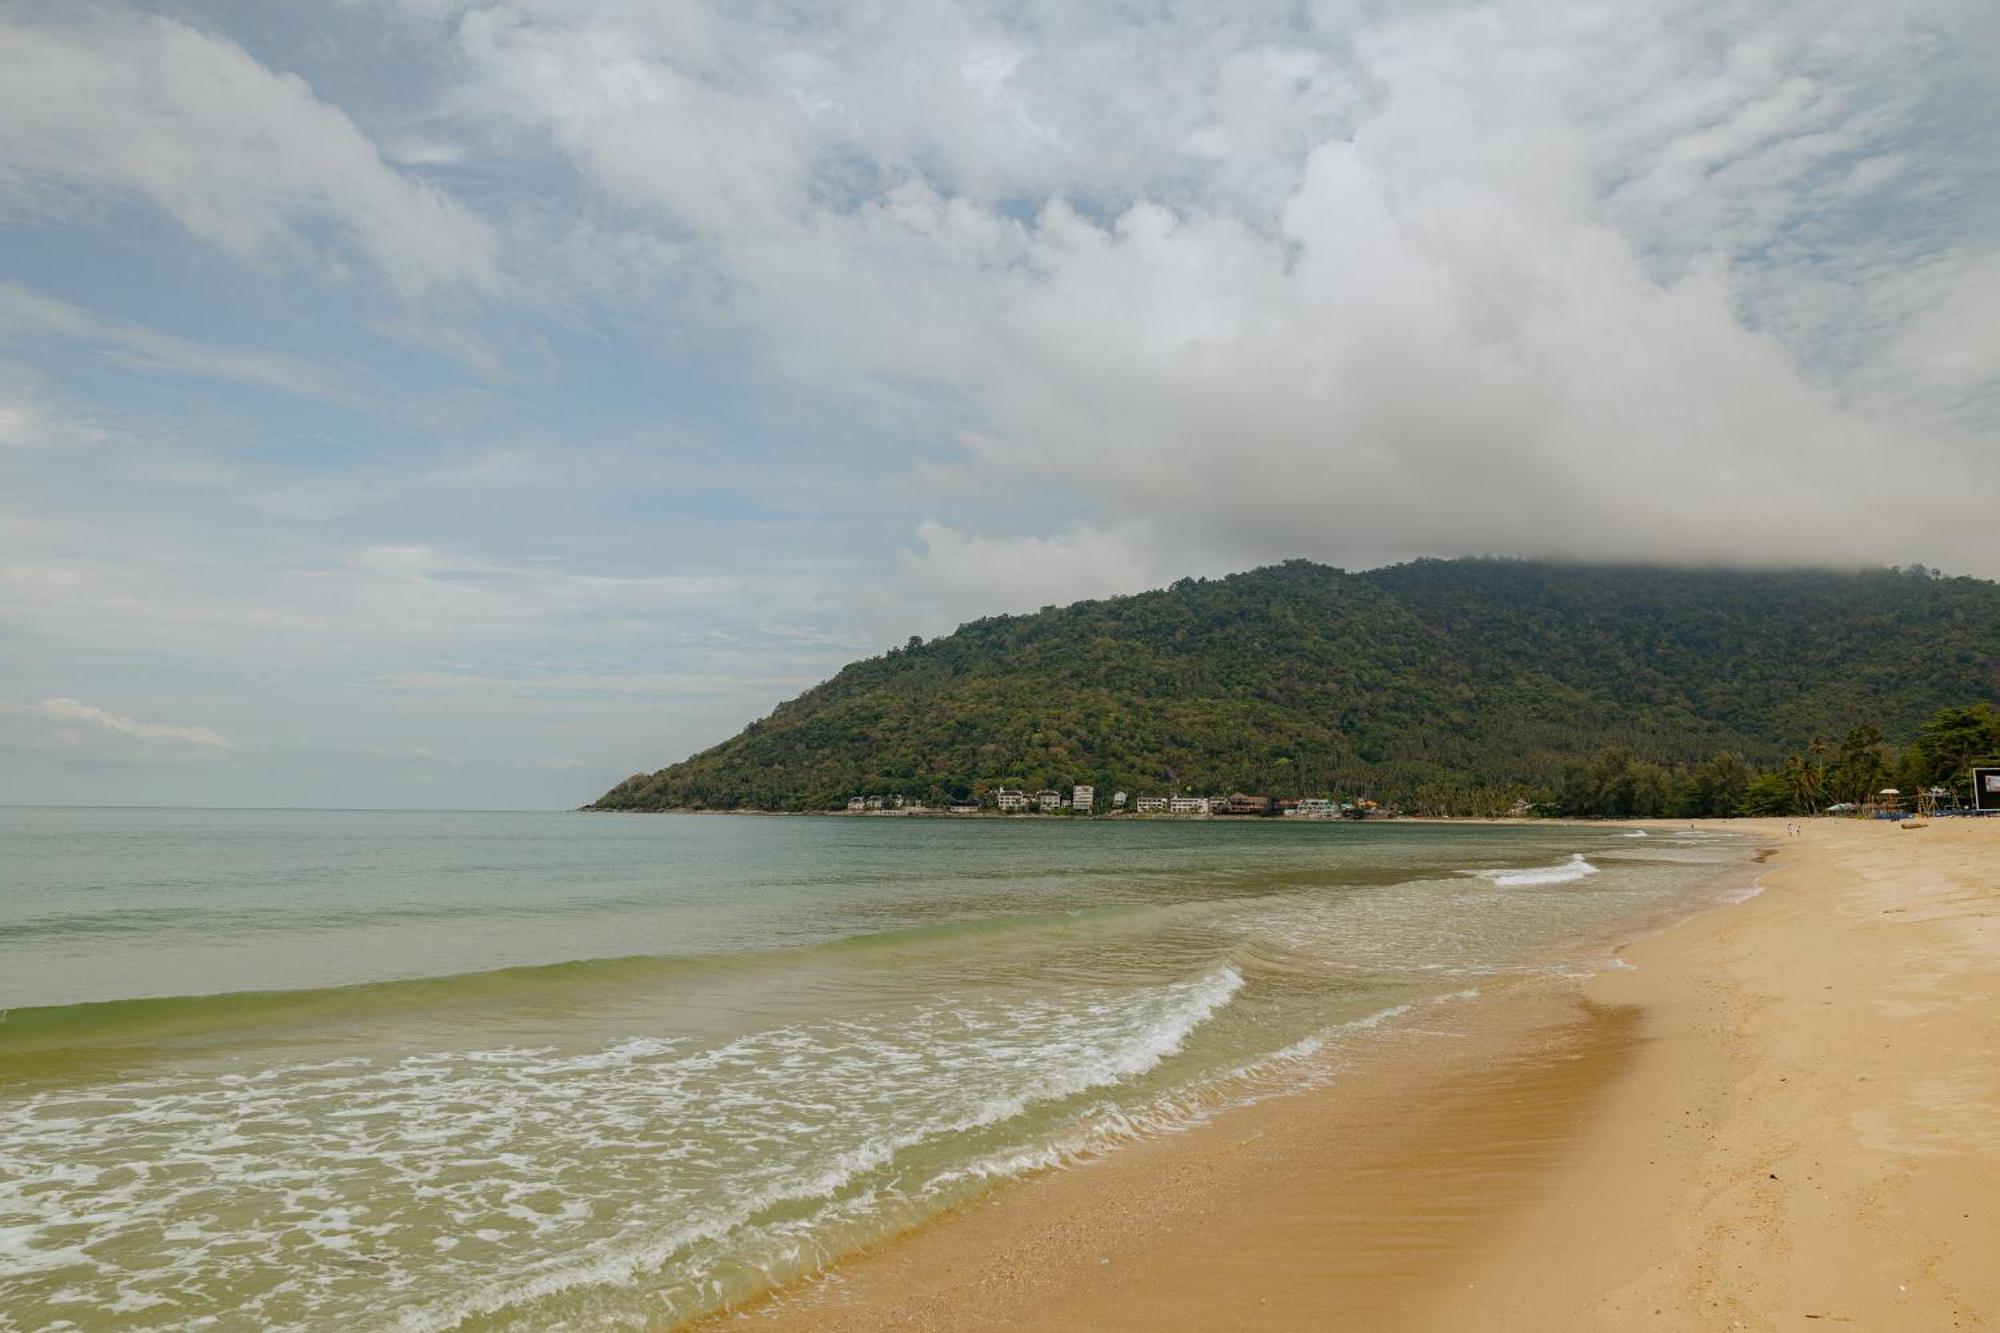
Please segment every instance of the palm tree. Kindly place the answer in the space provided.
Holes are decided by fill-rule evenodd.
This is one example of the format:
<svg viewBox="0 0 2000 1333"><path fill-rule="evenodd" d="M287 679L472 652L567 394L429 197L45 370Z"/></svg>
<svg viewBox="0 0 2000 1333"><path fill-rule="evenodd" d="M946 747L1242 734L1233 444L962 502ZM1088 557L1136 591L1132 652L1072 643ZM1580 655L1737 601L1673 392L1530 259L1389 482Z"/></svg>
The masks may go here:
<svg viewBox="0 0 2000 1333"><path fill-rule="evenodd" d="M1810 815L1816 815L1824 792L1825 768L1811 759L1794 756L1785 761L1783 772L1792 794L1795 805ZM1815 741L1822 754L1825 750L1824 743Z"/></svg>

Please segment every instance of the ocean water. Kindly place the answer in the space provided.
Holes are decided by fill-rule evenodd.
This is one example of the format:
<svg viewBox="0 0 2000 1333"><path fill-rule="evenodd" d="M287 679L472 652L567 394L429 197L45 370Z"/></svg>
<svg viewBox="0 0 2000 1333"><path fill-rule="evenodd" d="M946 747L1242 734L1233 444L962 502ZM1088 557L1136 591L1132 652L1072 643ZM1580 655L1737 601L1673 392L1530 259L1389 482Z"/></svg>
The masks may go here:
<svg viewBox="0 0 2000 1333"><path fill-rule="evenodd" d="M1753 878L1744 839L1660 830L1211 821L1178 823L341 812L0 809L0 1329L578 1329L666 1327L800 1274L1020 1172L1102 1152L1246 1101L1340 1075L1374 1033L1439 1016L1507 977L1601 966L1620 937L1743 891Z"/></svg>

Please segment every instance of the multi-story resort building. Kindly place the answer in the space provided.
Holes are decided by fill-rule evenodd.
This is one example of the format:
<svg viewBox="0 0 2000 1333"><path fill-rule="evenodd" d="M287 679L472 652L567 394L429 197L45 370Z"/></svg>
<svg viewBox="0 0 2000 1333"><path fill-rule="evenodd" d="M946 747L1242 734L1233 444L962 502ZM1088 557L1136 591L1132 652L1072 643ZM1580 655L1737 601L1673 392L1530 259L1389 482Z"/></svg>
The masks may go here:
<svg viewBox="0 0 2000 1333"><path fill-rule="evenodd" d="M1078 813L1088 814L1094 810L1094 786L1078 784L1073 789L1071 803L1072 809Z"/></svg>
<svg viewBox="0 0 2000 1333"><path fill-rule="evenodd" d="M1169 803L1168 798L1163 796L1139 796L1136 802L1136 811L1142 814L1167 813Z"/></svg>
<svg viewBox="0 0 2000 1333"><path fill-rule="evenodd" d="M996 794L996 805L1002 811L1023 810L1029 808L1029 799L1023 791L1007 789L1003 787Z"/></svg>
<svg viewBox="0 0 2000 1333"><path fill-rule="evenodd" d="M1050 813L1058 812L1062 805L1062 797L1059 791L1045 789L1037 794L1036 801L1042 811Z"/></svg>

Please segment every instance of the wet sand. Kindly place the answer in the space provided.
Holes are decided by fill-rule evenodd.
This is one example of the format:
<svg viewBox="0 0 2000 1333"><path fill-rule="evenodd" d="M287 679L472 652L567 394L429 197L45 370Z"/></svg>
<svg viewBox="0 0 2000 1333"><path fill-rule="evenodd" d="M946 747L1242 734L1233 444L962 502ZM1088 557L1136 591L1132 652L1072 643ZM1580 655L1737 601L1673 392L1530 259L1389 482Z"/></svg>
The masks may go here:
<svg viewBox="0 0 2000 1333"><path fill-rule="evenodd" d="M1321 1089L1230 1112L1205 1125L1077 1168L1026 1179L724 1320L769 1329L1286 1329L1815 1328L1984 1328L2000 1322L2000 821L1940 821L1925 829L1819 820L1787 839L1782 821L1721 826L1772 838L1765 894L1629 946L1632 969L1577 982L1516 984L1368 1044L1352 1073Z"/></svg>

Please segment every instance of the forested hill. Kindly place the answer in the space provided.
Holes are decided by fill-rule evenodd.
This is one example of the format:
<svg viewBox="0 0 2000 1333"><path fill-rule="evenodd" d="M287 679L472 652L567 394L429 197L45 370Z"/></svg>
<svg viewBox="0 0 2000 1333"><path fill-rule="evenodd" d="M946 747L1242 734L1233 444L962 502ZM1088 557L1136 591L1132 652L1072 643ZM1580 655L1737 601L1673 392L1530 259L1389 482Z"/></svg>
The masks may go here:
<svg viewBox="0 0 2000 1333"><path fill-rule="evenodd" d="M1757 765L1863 723L1905 736L1935 709L2000 696L2000 584L1923 572L1762 572L1578 566L1490 560L1427 560L1356 574L1299 561L1216 580L1184 580L1165 590L971 622L949 636L855 663L715 748L612 789L595 808L827 809L856 794L901 794L927 801L1092 782L1100 790L1364 795L1440 809L1482 808L1496 796L1548 791L1578 758L1615 745L1648 762L1679 766L1728 750Z"/></svg>

